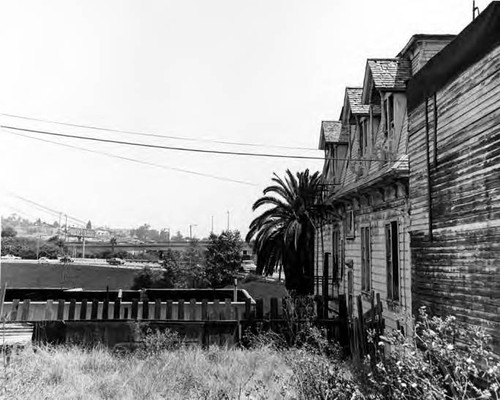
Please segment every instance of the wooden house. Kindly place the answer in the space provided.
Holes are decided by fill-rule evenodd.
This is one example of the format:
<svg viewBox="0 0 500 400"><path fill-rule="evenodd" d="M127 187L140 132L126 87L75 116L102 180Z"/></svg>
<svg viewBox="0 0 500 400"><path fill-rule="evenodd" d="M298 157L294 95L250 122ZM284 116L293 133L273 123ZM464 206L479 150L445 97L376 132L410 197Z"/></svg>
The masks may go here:
<svg viewBox="0 0 500 400"><path fill-rule="evenodd" d="M325 138L325 122L321 125L320 148L325 150L324 182L324 201L330 202L341 217L340 221L326 222L317 230L316 251L316 293L323 296L334 313L338 310L338 294L347 294L348 312L352 315L357 315L355 296L362 295L364 311L369 308L372 293L378 293L384 303L384 315L387 327L392 328L405 325L410 320L412 307L411 279L410 226L408 132L406 86L412 75L429 59L452 39L452 35L415 35L396 58L367 60L363 85L359 88L346 88L340 122L334 125L338 134L329 143Z"/></svg>
<svg viewBox="0 0 500 400"><path fill-rule="evenodd" d="M425 64L410 81L407 87L409 131L408 152L410 156L409 182L410 186L411 221L410 225L413 311L424 304L432 312L443 316L452 315L469 324L488 328L493 337L495 351L500 354L500 2L493 2L448 45Z"/></svg>

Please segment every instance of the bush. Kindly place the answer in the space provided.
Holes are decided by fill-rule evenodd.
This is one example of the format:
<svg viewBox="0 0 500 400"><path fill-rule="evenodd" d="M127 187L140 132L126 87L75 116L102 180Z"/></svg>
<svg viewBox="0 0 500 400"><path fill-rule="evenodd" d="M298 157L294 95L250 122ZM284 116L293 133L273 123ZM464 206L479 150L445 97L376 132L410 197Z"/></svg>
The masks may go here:
<svg viewBox="0 0 500 400"><path fill-rule="evenodd" d="M479 399L500 398L500 364L489 349L490 338L482 328L466 328L457 323L455 317L450 316L443 320L438 317L431 318L426 314L425 309L421 309L413 337L406 337L396 331L382 338L383 342L378 343L374 358L367 357L361 367L356 371L362 386L364 394L375 399L449 399L453 398L466 399ZM385 346L391 347L385 352Z"/></svg>
<svg viewBox="0 0 500 400"><path fill-rule="evenodd" d="M183 347L184 343L178 332L172 330L167 328L163 330L157 329L153 329L146 325L137 324L137 330L139 334L140 343L138 349L139 353L147 357L156 356L165 351L177 350Z"/></svg>

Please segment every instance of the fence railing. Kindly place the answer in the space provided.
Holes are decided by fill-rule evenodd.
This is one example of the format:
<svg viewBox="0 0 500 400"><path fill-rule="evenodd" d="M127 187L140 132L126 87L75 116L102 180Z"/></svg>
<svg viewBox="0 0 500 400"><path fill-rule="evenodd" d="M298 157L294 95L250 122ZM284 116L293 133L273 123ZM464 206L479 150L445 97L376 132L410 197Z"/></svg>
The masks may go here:
<svg viewBox="0 0 500 400"><path fill-rule="evenodd" d="M194 299L173 301L157 299L153 301L135 299L131 301L110 300L60 300L34 301L27 299L5 302L3 306L3 317L12 323L26 322L35 326L34 337L49 341L52 327L57 327L65 341L80 342L90 341L96 339L108 344L118 343L126 339L120 332L135 322L144 322L163 328L175 329L187 334L193 342L208 345L213 343L224 344L233 344L240 341L245 330L259 328L285 331L293 325L296 329L306 323L311 323L324 329L330 339L335 339L346 345L348 344L347 331L347 318L324 318L324 308L321 299L306 305L294 303L288 298L278 298L237 301L228 298L223 301L216 300L211 301Z"/></svg>

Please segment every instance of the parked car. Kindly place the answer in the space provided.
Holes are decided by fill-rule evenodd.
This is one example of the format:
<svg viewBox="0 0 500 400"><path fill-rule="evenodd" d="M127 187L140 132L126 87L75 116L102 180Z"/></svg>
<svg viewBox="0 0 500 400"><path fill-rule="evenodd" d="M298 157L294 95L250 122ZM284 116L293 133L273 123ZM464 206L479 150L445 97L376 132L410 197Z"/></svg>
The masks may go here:
<svg viewBox="0 0 500 400"><path fill-rule="evenodd" d="M59 261L65 263L70 263L74 261L73 259L68 256L64 256L60 258Z"/></svg>
<svg viewBox="0 0 500 400"><path fill-rule="evenodd" d="M256 266L253 261L254 260L243 260L241 265L241 269L246 272L251 272L255 271L257 267Z"/></svg>
<svg viewBox="0 0 500 400"><path fill-rule="evenodd" d="M12 255L10 254L2 256L1 255L1 259L12 260L22 259L20 258L22 257Z"/></svg>
<svg viewBox="0 0 500 400"><path fill-rule="evenodd" d="M38 263L49 263L49 259L46 257L41 257L38 259Z"/></svg>
<svg viewBox="0 0 500 400"><path fill-rule="evenodd" d="M105 260L111 265L121 265L125 263L126 262L119 258L112 258Z"/></svg>

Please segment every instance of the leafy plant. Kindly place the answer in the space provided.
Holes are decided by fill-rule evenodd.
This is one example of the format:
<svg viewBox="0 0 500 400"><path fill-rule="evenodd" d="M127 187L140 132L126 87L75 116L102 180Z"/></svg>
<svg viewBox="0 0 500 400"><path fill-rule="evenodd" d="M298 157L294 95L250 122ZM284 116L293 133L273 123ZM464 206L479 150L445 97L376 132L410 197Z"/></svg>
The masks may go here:
<svg viewBox="0 0 500 400"><path fill-rule="evenodd" d="M211 234L205 255L205 270L206 278L212 288L222 287L230 283L234 276L238 271L241 265L242 258L241 254L242 246L242 241L239 231L234 231L226 230L219 235Z"/></svg>

